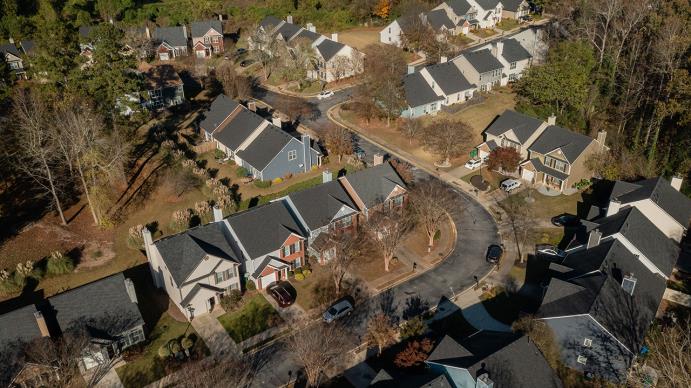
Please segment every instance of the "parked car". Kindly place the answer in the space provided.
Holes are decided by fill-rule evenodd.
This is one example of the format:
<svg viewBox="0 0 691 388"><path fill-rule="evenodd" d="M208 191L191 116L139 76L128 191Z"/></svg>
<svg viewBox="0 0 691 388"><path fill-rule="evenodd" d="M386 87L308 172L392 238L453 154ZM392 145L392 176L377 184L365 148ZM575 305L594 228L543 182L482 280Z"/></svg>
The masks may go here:
<svg viewBox="0 0 691 388"><path fill-rule="evenodd" d="M473 170L481 166L483 162L481 159L477 158L478 159L471 159L467 162L465 163L465 167L468 169Z"/></svg>
<svg viewBox="0 0 691 388"><path fill-rule="evenodd" d="M502 246L495 244L489 246L487 251L486 258L487 262L495 264L499 262L499 261L503 255L503 250Z"/></svg>
<svg viewBox="0 0 691 388"><path fill-rule="evenodd" d="M358 160L362 160L365 158L365 154L366 155L364 150L358 146L355 146L353 150L354 155L355 155Z"/></svg>
<svg viewBox="0 0 691 388"><path fill-rule="evenodd" d="M538 244L540 245L536 245L536 252L542 254L559 257L562 258L566 256L566 253L562 250L558 248L553 245L547 244Z"/></svg>
<svg viewBox="0 0 691 388"><path fill-rule="evenodd" d="M501 183L501 189L508 193L516 189L521 186L521 182L515 179L507 179Z"/></svg>
<svg viewBox="0 0 691 388"><path fill-rule="evenodd" d="M244 48L239 48L236 50L236 54L239 55L244 54L247 50Z"/></svg>
<svg viewBox="0 0 691 388"><path fill-rule="evenodd" d="M325 90L321 92L320 92L317 98L321 100L322 99L326 99L333 96L334 94L334 92L330 90Z"/></svg>
<svg viewBox="0 0 691 388"><path fill-rule="evenodd" d="M551 218L551 220L552 224L559 227L568 226L573 226L578 225L580 221L578 217L574 215L568 214L565 213Z"/></svg>
<svg viewBox="0 0 691 388"><path fill-rule="evenodd" d="M294 301L294 299L290 292L281 284L274 284L268 288L268 292L277 303L281 307L286 307L292 305Z"/></svg>
<svg viewBox="0 0 691 388"><path fill-rule="evenodd" d="M349 315L353 312L353 307L352 303L348 300L344 299L330 306L323 314L323 322L330 323L345 316Z"/></svg>
<svg viewBox="0 0 691 388"><path fill-rule="evenodd" d="M533 17L530 15L525 15L520 18L520 20L523 22L529 22L533 20Z"/></svg>

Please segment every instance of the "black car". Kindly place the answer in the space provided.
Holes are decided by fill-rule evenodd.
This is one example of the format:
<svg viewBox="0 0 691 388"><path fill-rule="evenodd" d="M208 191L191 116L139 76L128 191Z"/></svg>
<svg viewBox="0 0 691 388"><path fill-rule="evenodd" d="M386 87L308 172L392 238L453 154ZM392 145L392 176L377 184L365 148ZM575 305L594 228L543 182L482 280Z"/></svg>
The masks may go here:
<svg viewBox="0 0 691 388"><path fill-rule="evenodd" d="M489 246L487 251L486 258L487 262L494 264L498 263L503 255L503 247L499 245L495 244Z"/></svg>
<svg viewBox="0 0 691 388"><path fill-rule="evenodd" d="M563 215L556 216L551 219L552 224L559 227L568 226L575 226L579 224L579 219L577 216L569 214L561 214Z"/></svg>
<svg viewBox="0 0 691 388"><path fill-rule="evenodd" d="M290 292L282 285L277 284L269 287L268 292L277 303L281 307L287 307L294 303L294 299Z"/></svg>

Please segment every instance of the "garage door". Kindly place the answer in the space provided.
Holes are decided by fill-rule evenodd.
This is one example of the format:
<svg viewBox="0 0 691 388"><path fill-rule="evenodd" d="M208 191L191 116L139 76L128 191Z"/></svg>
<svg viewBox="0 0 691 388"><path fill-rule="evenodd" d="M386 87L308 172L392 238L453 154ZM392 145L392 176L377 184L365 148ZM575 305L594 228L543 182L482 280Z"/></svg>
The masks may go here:
<svg viewBox="0 0 691 388"><path fill-rule="evenodd" d="M532 182L533 182L534 176L534 172L530 170L524 168L523 170L522 168L522 178L527 181Z"/></svg>
<svg viewBox="0 0 691 388"><path fill-rule="evenodd" d="M277 280L276 276L276 272L272 272L271 274L263 276L261 279L261 282L262 288L266 288L268 286L272 283L276 282Z"/></svg>

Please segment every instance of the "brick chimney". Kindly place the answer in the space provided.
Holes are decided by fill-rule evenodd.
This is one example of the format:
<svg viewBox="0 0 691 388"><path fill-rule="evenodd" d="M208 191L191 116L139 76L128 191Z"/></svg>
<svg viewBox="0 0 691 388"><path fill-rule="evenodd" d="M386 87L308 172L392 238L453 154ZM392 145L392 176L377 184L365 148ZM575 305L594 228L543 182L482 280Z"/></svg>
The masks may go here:
<svg viewBox="0 0 691 388"><path fill-rule="evenodd" d="M50 337L50 334L45 319L40 311L35 311L34 314L35 319L40 332L43 337Z"/></svg>
<svg viewBox="0 0 691 388"><path fill-rule="evenodd" d="M248 110L253 111L251 112L256 112L256 103L255 101L251 101L247 103L247 106Z"/></svg>

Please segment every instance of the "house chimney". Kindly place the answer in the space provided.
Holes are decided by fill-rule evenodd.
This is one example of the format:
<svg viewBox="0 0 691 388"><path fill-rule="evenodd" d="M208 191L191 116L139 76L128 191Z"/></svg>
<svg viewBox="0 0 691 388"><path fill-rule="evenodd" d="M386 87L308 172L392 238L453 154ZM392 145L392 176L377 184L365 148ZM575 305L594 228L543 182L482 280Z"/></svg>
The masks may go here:
<svg viewBox="0 0 691 388"><path fill-rule="evenodd" d="M446 63L448 59L447 56L441 56L440 59L440 63Z"/></svg>
<svg viewBox="0 0 691 388"><path fill-rule="evenodd" d="M309 172L312 166L311 142L309 134L302 134L301 139L303 146L303 152L304 160L303 158L304 168L304 172Z"/></svg>
<svg viewBox="0 0 691 388"><path fill-rule="evenodd" d="M182 28L183 30L183 34L186 40L188 38L186 25L183 25Z"/></svg>
<svg viewBox="0 0 691 388"><path fill-rule="evenodd" d="M408 65L407 68L407 74L413 74L415 71L415 66L413 65Z"/></svg>
<svg viewBox="0 0 691 388"><path fill-rule="evenodd" d="M292 24L293 22L293 16L291 15L287 15L286 20L286 22Z"/></svg>
<svg viewBox="0 0 691 388"><path fill-rule="evenodd" d="M598 246L600 242L602 235L603 234L596 229L593 230L589 232L586 248L586 249L590 249L590 248Z"/></svg>
<svg viewBox="0 0 691 388"><path fill-rule="evenodd" d="M281 116L272 116L272 124L279 128L282 128L282 121L280 117Z"/></svg>
<svg viewBox="0 0 691 388"><path fill-rule="evenodd" d="M308 23L307 25L307 29L312 32L316 33L316 28L312 23Z"/></svg>
<svg viewBox="0 0 691 388"><path fill-rule="evenodd" d="M221 21L222 23L223 19L223 15L221 14L218 15L219 21Z"/></svg>
<svg viewBox="0 0 691 388"><path fill-rule="evenodd" d="M503 49L503 42L499 41L498 41L494 43L493 42L491 52L493 56L497 58L501 55L502 55Z"/></svg>
<svg viewBox="0 0 691 388"><path fill-rule="evenodd" d="M148 259L150 256L150 248L153 244L152 235L148 228L144 227L141 232L142 234L144 248Z"/></svg>
<svg viewBox="0 0 691 388"><path fill-rule="evenodd" d="M10 44L14 44L15 42L13 38L13 37L10 36L8 39L8 41Z"/></svg>
<svg viewBox="0 0 691 388"><path fill-rule="evenodd" d="M332 174L330 170L328 169L326 169L322 174L322 183L327 183L332 181Z"/></svg>
<svg viewBox="0 0 691 388"><path fill-rule="evenodd" d="M146 37L147 39L151 39L151 34L150 30L148 26L145 26L145 31Z"/></svg>
<svg viewBox="0 0 691 388"><path fill-rule="evenodd" d="M607 132L603 130L601 130L597 132L597 141L599 142L601 149L604 149L606 145L605 140L606 142L606 138Z"/></svg>
<svg viewBox="0 0 691 388"><path fill-rule="evenodd" d="M126 290L129 297L132 303L138 303L138 302L135 289L133 282L130 278L125 278L124 281Z"/></svg>
<svg viewBox="0 0 691 388"><path fill-rule="evenodd" d="M216 206L213 207L213 212L214 222L219 222L223 220L223 216L222 209L216 205Z"/></svg>
<svg viewBox="0 0 691 388"><path fill-rule="evenodd" d="M556 125L556 117L553 113L553 115L550 115L547 119L547 124L550 125Z"/></svg>
<svg viewBox="0 0 691 388"><path fill-rule="evenodd" d="M671 178L671 182L670 183L673 188L678 191L680 191L683 182L683 178L681 176L677 175L676 175Z"/></svg>
<svg viewBox="0 0 691 388"><path fill-rule="evenodd" d="M331 36L331 40L335 41L333 42L338 42L338 33L332 33Z"/></svg>
<svg viewBox="0 0 691 388"><path fill-rule="evenodd" d="M247 107L250 111L255 112L256 112L256 103L255 101L251 101L247 103Z"/></svg>
<svg viewBox="0 0 691 388"><path fill-rule="evenodd" d="M34 314L35 319L40 332L43 337L49 337L50 335L45 319L40 311L35 311Z"/></svg>
<svg viewBox="0 0 691 388"><path fill-rule="evenodd" d="M609 202L605 216L608 217L610 216L618 213L621 207L621 203L618 199L614 198L611 198Z"/></svg>
<svg viewBox="0 0 691 388"><path fill-rule="evenodd" d="M373 157L373 165L376 166L383 164L384 160L384 155L380 153L375 153Z"/></svg>

